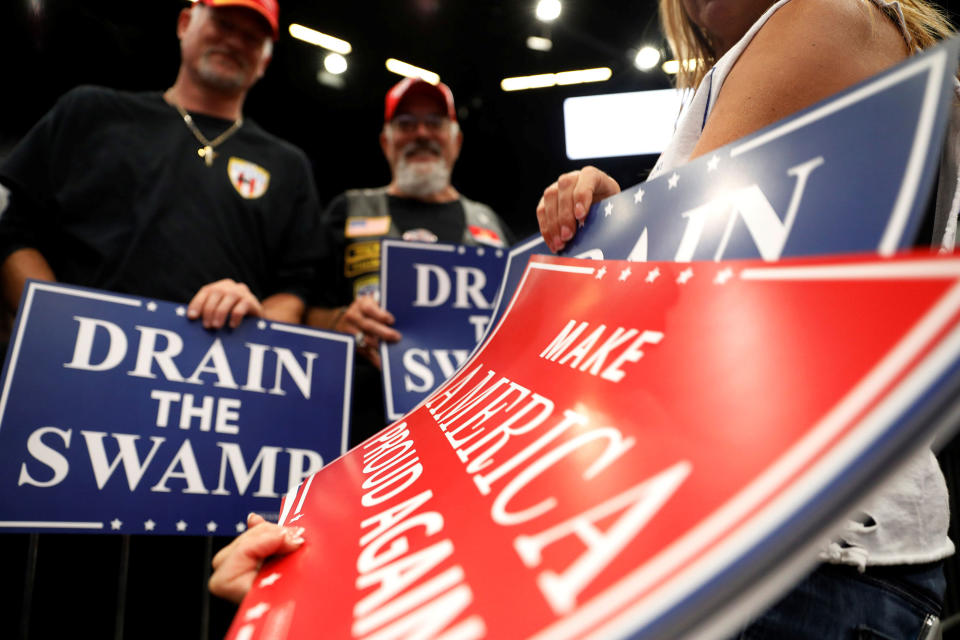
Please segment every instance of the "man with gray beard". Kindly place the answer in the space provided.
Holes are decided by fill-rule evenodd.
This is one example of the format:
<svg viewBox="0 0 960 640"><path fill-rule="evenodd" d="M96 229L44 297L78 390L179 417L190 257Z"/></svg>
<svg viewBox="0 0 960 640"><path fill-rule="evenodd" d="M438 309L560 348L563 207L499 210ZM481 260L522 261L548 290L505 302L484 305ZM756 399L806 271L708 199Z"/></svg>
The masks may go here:
<svg viewBox="0 0 960 640"><path fill-rule="evenodd" d="M464 140L457 120L452 91L443 83L434 84L408 77L395 85L386 95L384 125L380 135L381 147L391 170L391 184L380 188L350 190L334 198L324 215L331 261L315 291L317 299L308 311L307 324L355 335L358 353L365 357L357 359L351 427L351 447L381 429L386 423L380 379L379 340L397 341L401 335L391 327L394 318L379 306L380 240L387 237L415 241L508 247L512 239L507 226L488 206L461 196L451 183L451 174Z"/></svg>

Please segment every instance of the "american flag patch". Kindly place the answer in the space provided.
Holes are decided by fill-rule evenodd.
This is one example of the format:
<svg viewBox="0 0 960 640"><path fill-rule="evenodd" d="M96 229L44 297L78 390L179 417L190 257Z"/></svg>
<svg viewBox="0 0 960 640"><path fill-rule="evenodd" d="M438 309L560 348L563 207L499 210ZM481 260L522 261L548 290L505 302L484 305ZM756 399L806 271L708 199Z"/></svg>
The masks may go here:
<svg viewBox="0 0 960 640"><path fill-rule="evenodd" d="M388 216L383 216L379 217L352 217L347 219L346 224L345 233L346 237L359 237L379 235L385 235L389 230L392 219Z"/></svg>
<svg viewBox="0 0 960 640"><path fill-rule="evenodd" d="M471 235L477 242L498 247L503 247L504 243L498 234L493 230L475 225L469 225L468 229Z"/></svg>

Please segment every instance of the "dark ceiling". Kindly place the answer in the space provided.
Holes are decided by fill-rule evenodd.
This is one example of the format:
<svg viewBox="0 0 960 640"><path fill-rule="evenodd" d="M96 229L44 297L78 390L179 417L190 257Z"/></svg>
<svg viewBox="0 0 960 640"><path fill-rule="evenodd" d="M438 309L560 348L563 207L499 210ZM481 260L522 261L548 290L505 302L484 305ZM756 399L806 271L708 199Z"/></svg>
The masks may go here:
<svg viewBox="0 0 960 640"><path fill-rule="evenodd" d="M390 176L377 143L385 91L400 78L384 69L385 58L394 57L433 70L454 90L465 137L464 151L454 173L454 183L467 195L489 203L507 219L519 239L536 231L534 211L541 190L560 173L580 165L565 158L561 105L567 96L669 87L669 80L659 70L645 74L633 68L629 52L643 42L661 43L654 0L564 0L563 13L546 34L533 15L535 0L372 0L338 3L313 0L281 0L281 34L270 70L247 99L246 114L270 131L304 148L314 164L318 190L324 203L346 188L385 184ZM83 82L137 90L164 89L176 76L179 52L175 34L176 17L186 0L3 0L0 16L0 49L4 62L0 83L0 158L63 91ZM330 88L316 81L324 52L290 37L285 27L294 21L348 40L353 46L343 89ZM502 77L609 65L614 77L604 83L506 93L498 87ZM654 162L651 156L594 160L627 187L641 181ZM534 52L524 46L527 35L550 35L555 45L550 52Z"/></svg>

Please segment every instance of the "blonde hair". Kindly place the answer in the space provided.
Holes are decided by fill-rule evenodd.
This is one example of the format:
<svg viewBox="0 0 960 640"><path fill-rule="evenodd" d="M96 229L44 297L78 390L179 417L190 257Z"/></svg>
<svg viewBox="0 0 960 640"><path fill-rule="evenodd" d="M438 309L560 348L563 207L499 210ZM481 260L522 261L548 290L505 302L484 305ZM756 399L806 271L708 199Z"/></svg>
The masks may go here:
<svg viewBox="0 0 960 640"><path fill-rule="evenodd" d="M659 5L660 24L674 57L681 63L676 78L676 86L681 89L695 89L717 60L717 52L708 35L690 20L682 6L682 0L660 0ZM926 0L899 0L908 32L912 38L914 46L925 49L956 32L942 10Z"/></svg>

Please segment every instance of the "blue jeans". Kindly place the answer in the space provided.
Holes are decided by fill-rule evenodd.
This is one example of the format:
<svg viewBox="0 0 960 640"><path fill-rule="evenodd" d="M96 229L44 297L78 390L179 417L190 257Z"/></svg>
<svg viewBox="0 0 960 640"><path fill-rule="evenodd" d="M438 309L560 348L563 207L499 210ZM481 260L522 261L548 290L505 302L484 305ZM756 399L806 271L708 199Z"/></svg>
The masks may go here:
<svg viewBox="0 0 960 640"><path fill-rule="evenodd" d="M868 567L863 575L854 567L825 564L821 565L778 602L733 637L742 640L923 640L935 628L941 611L945 586L942 562L920 565L900 565L888 567Z"/></svg>

